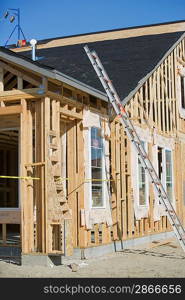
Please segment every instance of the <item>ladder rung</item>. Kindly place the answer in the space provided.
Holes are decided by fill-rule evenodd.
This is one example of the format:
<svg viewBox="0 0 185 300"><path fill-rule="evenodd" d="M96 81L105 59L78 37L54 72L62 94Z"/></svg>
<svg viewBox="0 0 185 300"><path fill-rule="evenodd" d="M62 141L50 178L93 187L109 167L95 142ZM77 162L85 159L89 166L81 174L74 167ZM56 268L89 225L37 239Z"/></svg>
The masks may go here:
<svg viewBox="0 0 185 300"><path fill-rule="evenodd" d="M155 171L151 168L146 167L144 168L149 170L147 171L153 172Z"/></svg>
<svg viewBox="0 0 185 300"><path fill-rule="evenodd" d="M139 145L141 145L141 143L135 140L130 140L133 142Z"/></svg>
<svg viewBox="0 0 185 300"><path fill-rule="evenodd" d="M134 132L134 130L128 126L129 127L124 127L131 132Z"/></svg>
<svg viewBox="0 0 185 300"><path fill-rule="evenodd" d="M175 214L175 212L171 210L166 209L166 213L167 212Z"/></svg>
<svg viewBox="0 0 185 300"><path fill-rule="evenodd" d="M166 196L164 196L160 194L159 193L159 197L165 199L167 199Z"/></svg>
<svg viewBox="0 0 185 300"><path fill-rule="evenodd" d="M107 83L111 83L112 81L108 79L107 80L104 76L103 78Z"/></svg>
<svg viewBox="0 0 185 300"><path fill-rule="evenodd" d="M181 227L181 225L179 224L173 223L172 225L174 226Z"/></svg>
<svg viewBox="0 0 185 300"><path fill-rule="evenodd" d="M157 185L161 185L161 183L159 182L152 181L152 183Z"/></svg>

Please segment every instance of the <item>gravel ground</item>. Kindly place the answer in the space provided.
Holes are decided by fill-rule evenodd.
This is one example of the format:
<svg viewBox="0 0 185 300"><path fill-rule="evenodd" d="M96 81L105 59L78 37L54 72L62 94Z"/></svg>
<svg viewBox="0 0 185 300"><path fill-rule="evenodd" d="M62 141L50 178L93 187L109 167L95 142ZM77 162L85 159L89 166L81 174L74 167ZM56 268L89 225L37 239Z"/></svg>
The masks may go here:
<svg viewBox="0 0 185 300"><path fill-rule="evenodd" d="M86 277L89 278L101 277L106 278L118 278L116 277L125 278L138 278L145 277L149 278L160 277L172 278L181 277L185 278L185 255L176 240L172 240L170 243L152 248L147 245L137 246L137 248L127 249L123 251L110 254L99 258L95 258L84 260L71 259L63 264L65 265L51 267L29 266L21 266L18 260L0 260L0 277L5 278L9 277L14 278L16 277L21 278L42 278L46 277L51 278L82 278ZM78 271L73 272L69 264L73 264Z"/></svg>

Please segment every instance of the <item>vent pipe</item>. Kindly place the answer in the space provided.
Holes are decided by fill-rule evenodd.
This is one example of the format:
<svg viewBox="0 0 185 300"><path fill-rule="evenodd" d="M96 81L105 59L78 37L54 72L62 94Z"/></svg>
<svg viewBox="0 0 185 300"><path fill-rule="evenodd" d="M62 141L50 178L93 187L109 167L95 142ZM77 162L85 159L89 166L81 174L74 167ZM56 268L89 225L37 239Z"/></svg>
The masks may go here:
<svg viewBox="0 0 185 300"><path fill-rule="evenodd" d="M36 48L37 40L33 39L31 39L30 42L32 49L32 60L35 61L36 60L36 56L35 51L36 53Z"/></svg>

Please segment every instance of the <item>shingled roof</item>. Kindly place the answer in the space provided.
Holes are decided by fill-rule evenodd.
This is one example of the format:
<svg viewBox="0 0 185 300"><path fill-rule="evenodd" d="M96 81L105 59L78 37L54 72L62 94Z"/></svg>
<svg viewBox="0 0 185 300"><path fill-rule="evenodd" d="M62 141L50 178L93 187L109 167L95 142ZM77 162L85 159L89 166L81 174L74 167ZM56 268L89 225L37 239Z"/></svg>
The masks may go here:
<svg viewBox="0 0 185 300"><path fill-rule="evenodd" d="M185 32L175 32L171 33L152 35L121 39L101 41L88 43L89 48L95 50L98 54L116 89L122 100L129 95L129 93L137 87L139 81L154 69L154 68L167 52L182 35ZM84 44L63 46L37 50L37 56L45 57L39 61L42 65L50 66L54 69L78 80L101 91L104 91L88 58L83 48ZM29 52L21 52L22 56L30 57L31 51Z"/></svg>

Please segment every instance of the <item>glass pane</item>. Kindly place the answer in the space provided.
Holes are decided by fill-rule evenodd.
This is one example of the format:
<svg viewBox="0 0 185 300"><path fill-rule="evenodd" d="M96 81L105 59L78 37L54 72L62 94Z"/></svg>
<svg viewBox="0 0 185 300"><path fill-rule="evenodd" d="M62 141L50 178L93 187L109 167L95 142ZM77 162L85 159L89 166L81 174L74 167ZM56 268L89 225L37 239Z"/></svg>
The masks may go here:
<svg viewBox="0 0 185 300"><path fill-rule="evenodd" d="M143 168L141 163L139 159L138 160L138 172L139 188L139 205L146 205L146 195L147 197L146 192L146 173L144 168ZM145 144L143 141L141 142L143 147L145 148Z"/></svg>
<svg viewBox="0 0 185 300"><path fill-rule="evenodd" d="M166 153L166 176L170 178L168 179L171 180L172 178L172 170L171 155L171 151L167 150L165 151Z"/></svg>
<svg viewBox="0 0 185 300"><path fill-rule="evenodd" d="M95 207L101 207L102 205L102 198L103 200L102 193L102 186L100 186L92 185L92 206Z"/></svg>
<svg viewBox="0 0 185 300"><path fill-rule="evenodd" d="M102 179L103 174L102 173L102 154L103 156L102 147L102 143L101 130L97 128L93 127L91 129L91 165L92 185L92 206L102 207L103 203L102 188L103 188Z"/></svg>
<svg viewBox="0 0 185 300"><path fill-rule="evenodd" d="M91 145L93 146L92 142L96 137L96 128L92 127L91 130Z"/></svg>
<svg viewBox="0 0 185 300"><path fill-rule="evenodd" d="M98 128L92 127L91 130L91 146L97 148L102 148L102 143L101 130Z"/></svg>
<svg viewBox="0 0 185 300"><path fill-rule="evenodd" d="M170 201L172 202L173 198L172 187L172 183L167 182L166 185L166 191Z"/></svg>
<svg viewBox="0 0 185 300"><path fill-rule="evenodd" d="M97 135L98 147L101 148L102 148L102 139L100 130L97 131Z"/></svg>
<svg viewBox="0 0 185 300"><path fill-rule="evenodd" d="M91 166L96 167L102 167L102 151L101 149L93 148L92 146L91 151Z"/></svg>
<svg viewBox="0 0 185 300"><path fill-rule="evenodd" d="M138 159L139 167L139 205L145 205L146 203L146 178L145 171Z"/></svg>
<svg viewBox="0 0 185 300"><path fill-rule="evenodd" d="M97 149L97 153L96 151L97 155L97 167L102 167L102 150L101 149Z"/></svg>
<svg viewBox="0 0 185 300"><path fill-rule="evenodd" d="M97 149L95 148L91 148L91 166L97 166Z"/></svg>
<svg viewBox="0 0 185 300"><path fill-rule="evenodd" d="M145 205L146 203L146 187L145 183L141 184L139 186L139 205Z"/></svg>
<svg viewBox="0 0 185 300"><path fill-rule="evenodd" d="M101 182L102 176L102 169L100 168L94 168L93 166L92 171L92 179L101 179L98 181L99 180L95 181L93 182L97 184L102 184L102 180Z"/></svg>
<svg viewBox="0 0 185 300"><path fill-rule="evenodd" d="M168 196L171 202L173 200L172 197L172 154L170 150L165 150L166 162L166 191Z"/></svg>

